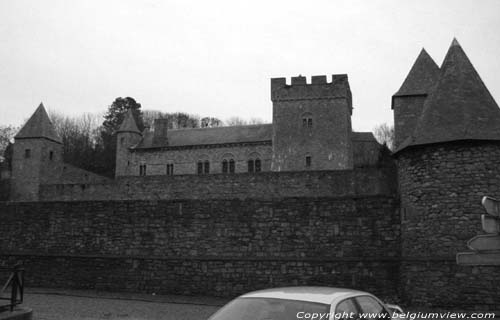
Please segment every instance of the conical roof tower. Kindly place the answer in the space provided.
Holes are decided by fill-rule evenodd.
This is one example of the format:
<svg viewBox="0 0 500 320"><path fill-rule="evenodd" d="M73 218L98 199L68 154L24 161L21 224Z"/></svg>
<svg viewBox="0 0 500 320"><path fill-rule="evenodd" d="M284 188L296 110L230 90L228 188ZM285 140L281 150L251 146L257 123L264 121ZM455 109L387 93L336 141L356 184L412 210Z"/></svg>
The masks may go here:
<svg viewBox="0 0 500 320"><path fill-rule="evenodd" d="M134 118L133 116L132 109L128 109L128 110L123 121L120 126L117 132L131 132L141 134L141 133L138 128Z"/></svg>
<svg viewBox="0 0 500 320"><path fill-rule="evenodd" d="M56 132L54 127L42 103L40 104L34 113L24 125L14 138L16 139L37 138L43 138L48 139L55 142L62 143L61 139Z"/></svg>
<svg viewBox="0 0 500 320"><path fill-rule="evenodd" d="M441 67L439 78L429 97L426 99L423 110L412 135L399 146L398 151L410 146L462 140L500 140L500 110L498 106L460 45L455 38L448 51Z"/></svg>
<svg viewBox="0 0 500 320"><path fill-rule="evenodd" d="M413 65L401 87L394 95L395 96L422 95L429 93L439 77L439 68L437 65L424 48L423 48Z"/></svg>

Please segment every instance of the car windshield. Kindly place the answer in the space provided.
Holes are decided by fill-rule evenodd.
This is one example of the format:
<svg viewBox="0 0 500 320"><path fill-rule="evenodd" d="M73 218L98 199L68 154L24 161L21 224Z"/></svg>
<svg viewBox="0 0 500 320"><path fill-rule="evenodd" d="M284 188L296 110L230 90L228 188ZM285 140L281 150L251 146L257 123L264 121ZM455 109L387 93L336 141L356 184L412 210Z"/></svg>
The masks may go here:
<svg viewBox="0 0 500 320"><path fill-rule="evenodd" d="M329 313L330 305L326 304L304 301L290 300L270 298L237 298L225 306L212 316L209 320L284 320L297 319L297 314L303 312L298 316L315 313L324 314Z"/></svg>

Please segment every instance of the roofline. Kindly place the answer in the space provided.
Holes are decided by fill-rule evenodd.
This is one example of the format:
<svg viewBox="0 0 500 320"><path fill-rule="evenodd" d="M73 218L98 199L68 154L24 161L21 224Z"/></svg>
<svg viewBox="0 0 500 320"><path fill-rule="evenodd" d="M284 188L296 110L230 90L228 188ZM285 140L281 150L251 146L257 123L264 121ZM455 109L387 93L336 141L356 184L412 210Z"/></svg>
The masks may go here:
<svg viewBox="0 0 500 320"><path fill-rule="evenodd" d="M212 144L196 144L190 145L168 146L162 146L140 147L131 148L128 150L134 151L143 152L155 150L159 151L178 150L190 149L209 148L221 148L229 146L235 146L239 145L243 146L250 145L272 145L272 140L263 140L259 141L237 142L220 143Z"/></svg>
<svg viewBox="0 0 500 320"><path fill-rule="evenodd" d="M41 136L25 137L16 137L15 135L14 139L16 140L29 139L45 139L59 144L63 144L62 141L55 140L47 137Z"/></svg>
<svg viewBox="0 0 500 320"><path fill-rule="evenodd" d="M234 128L251 127L266 126L270 126L274 124L272 123L264 123L260 124L248 124L242 125L222 126L214 127L194 128L184 128L168 129L168 131L176 131L193 130L197 130L195 131L202 130L213 130L225 128Z"/></svg>
<svg viewBox="0 0 500 320"><path fill-rule="evenodd" d="M410 144L399 149L393 152L393 156L397 157L398 156L400 155L402 151L407 150L411 148L415 148L427 146L434 146L442 144L452 144L458 142L496 142L500 143L500 139L479 139L470 138L466 139L450 140L444 141L440 141L428 143L412 144Z"/></svg>

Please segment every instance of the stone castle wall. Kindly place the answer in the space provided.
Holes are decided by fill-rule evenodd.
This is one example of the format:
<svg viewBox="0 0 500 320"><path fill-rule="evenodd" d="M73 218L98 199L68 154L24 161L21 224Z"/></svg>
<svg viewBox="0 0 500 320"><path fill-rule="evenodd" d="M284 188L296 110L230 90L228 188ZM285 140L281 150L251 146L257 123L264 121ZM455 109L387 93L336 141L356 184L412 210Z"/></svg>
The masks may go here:
<svg viewBox="0 0 500 320"><path fill-rule="evenodd" d="M166 165L171 163L174 164L174 175L180 175L197 174L197 162L208 160L210 163L210 173L222 173L222 161L232 159L235 161L235 173L242 173L248 172L248 160L257 158L261 160L261 167L262 171L270 171L272 154L272 146L268 143L261 143L257 144L250 144L238 146L193 148L181 148L165 151L160 150L156 151L149 150L145 151L138 150L128 153L128 164L125 169L126 175L139 175L139 164L147 164L147 175L166 175Z"/></svg>
<svg viewBox="0 0 500 320"><path fill-rule="evenodd" d="M365 289L385 297L397 295L397 278L399 247L399 217L397 213L397 202L393 197L373 196L369 197L317 198L290 198L271 201L251 199L246 200L108 201L8 203L0 203L2 222L0 226L0 265L20 260L25 263L28 286L65 287L167 293L198 294L232 296L251 290L273 286L306 285L344 286Z"/></svg>
<svg viewBox="0 0 500 320"><path fill-rule="evenodd" d="M481 198L486 195L499 197L500 191L500 167L497 162L500 157L500 147L498 143L476 141L441 144L404 150L399 156L398 161L401 202L402 253L405 263L401 266L406 299L413 303L439 307L456 306L458 300L463 308L481 306L483 311L488 309L499 310L498 298L500 294L500 290L495 283L500 283L500 269L496 267L473 267L457 266L455 259L456 252L467 251L466 242L475 235L482 233L480 215L485 212L481 205Z"/></svg>
<svg viewBox="0 0 500 320"><path fill-rule="evenodd" d="M246 199L250 198L265 199L277 199L287 197L339 197L352 196L391 195L396 194L397 182L394 172L391 168L362 168L353 170L337 171L279 172L263 172L256 174L230 174L155 176L137 177L125 177L119 178L112 182L99 184L90 183L41 185L40 190L40 199L44 201L96 200L159 199Z"/></svg>

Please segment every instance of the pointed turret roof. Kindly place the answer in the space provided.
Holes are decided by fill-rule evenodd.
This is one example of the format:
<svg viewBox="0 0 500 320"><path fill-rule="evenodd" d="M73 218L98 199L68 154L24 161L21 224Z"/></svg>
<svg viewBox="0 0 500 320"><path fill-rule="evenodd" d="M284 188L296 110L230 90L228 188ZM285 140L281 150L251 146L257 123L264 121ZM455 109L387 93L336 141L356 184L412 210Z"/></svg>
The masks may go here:
<svg viewBox="0 0 500 320"><path fill-rule="evenodd" d="M128 109L128 110L123 121L120 126L117 132L131 132L141 134L141 133L138 128L134 118L133 116L132 109Z"/></svg>
<svg viewBox="0 0 500 320"><path fill-rule="evenodd" d="M45 138L59 143L63 143L56 132L54 127L42 103L41 103L33 114L20 130L15 137L15 139L32 138Z"/></svg>
<svg viewBox="0 0 500 320"><path fill-rule="evenodd" d="M500 109L496 103L457 40L454 39L442 64L439 79L435 87L425 102L423 110L412 135L401 144L398 151L409 146L460 140L500 140Z"/></svg>
<svg viewBox="0 0 500 320"><path fill-rule="evenodd" d="M421 95L428 94L438 79L440 71L437 65L424 48L423 48L413 65L405 80L399 90L393 95L396 96Z"/></svg>

